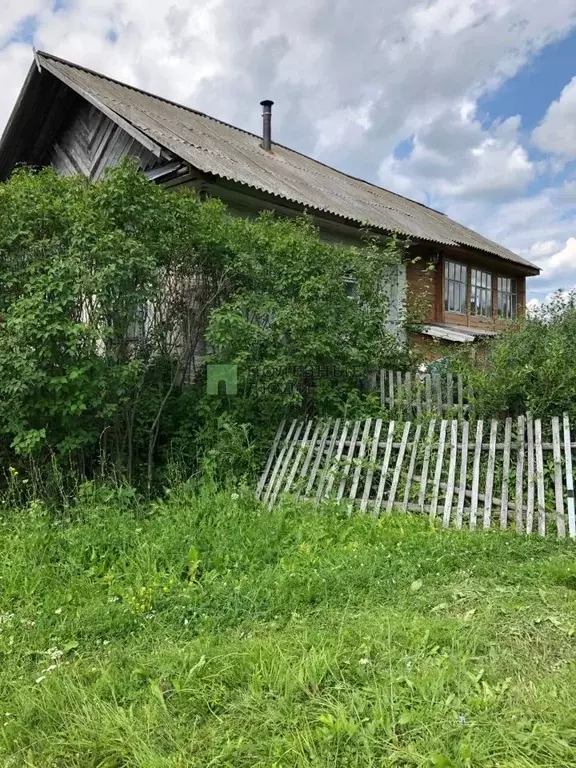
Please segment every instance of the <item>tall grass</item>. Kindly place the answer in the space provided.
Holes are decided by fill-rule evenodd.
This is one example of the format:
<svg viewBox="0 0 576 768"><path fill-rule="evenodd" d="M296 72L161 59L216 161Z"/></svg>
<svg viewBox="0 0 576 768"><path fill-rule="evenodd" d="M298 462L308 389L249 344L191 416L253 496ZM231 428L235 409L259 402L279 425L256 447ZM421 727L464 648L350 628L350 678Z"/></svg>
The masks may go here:
<svg viewBox="0 0 576 768"><path fill-rule="evenodd" d="M345 518L334 506L318 511L306 505L287 504L272 513L257 505L249 491L219 491L206 485L199 490L180 488L162 502L143 504L127 494L92 492L66 517L54 517L39 503L1 513L0 527L0 763L6 766L129 767L216 766L566 766L576 763L575 665L576 585L573 544L495 533L439 532L422 520L403 516Z"/></svg>

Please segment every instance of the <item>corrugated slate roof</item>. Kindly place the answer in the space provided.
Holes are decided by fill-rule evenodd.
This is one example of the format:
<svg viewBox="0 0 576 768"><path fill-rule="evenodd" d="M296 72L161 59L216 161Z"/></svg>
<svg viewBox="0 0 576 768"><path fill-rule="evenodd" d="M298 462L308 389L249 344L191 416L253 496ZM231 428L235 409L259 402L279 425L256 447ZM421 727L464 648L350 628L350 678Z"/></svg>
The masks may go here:
<svg viewBox="0 0 576 768"><path fill-rule="evenodd" d="M136 128L151 140L201 171L256 189L318 212L332 214L356 224L368 223L371 227L441 244L471 247L532 269L538 268L511 251L461 225L442 214L414 201L334 169L286 147L273 143L271 153L260 148L261 137L229 125L204 114L113 80L102 75L44 53L39 52L36 57L39 65L81 94L90 95Z"/></svg>

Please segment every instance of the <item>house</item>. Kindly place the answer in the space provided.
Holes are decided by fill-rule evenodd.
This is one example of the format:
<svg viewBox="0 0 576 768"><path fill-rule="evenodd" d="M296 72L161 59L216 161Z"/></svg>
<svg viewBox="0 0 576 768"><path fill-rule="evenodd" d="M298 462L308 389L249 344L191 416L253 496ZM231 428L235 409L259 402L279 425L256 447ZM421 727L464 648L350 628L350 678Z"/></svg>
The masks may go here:
<svg viewBox="0 0 576 768"><path fill-rule="evenodd" d="M263 101L263 136L254 135L211 117L48 54L38 52L0 142L0 179L6 179L17 164L50 165L63 174L82 173L95 180L127 154L137 159L147 178L168 188L184 184L222 199L235 212L247 215L269 208L283 215L296 215L305 210L316 220L323 237L349 244L359 243L359 228L367 223L375 233L397 233L410 239L410 259L396 269L389 286L393 312L399 310L406 285L413 295L426 296L427 314L423 335L442 344L493 335L501 325L525 314L527 277L539 274L539 268L507 249L426 206L339 171L271 140L271 102Z"/></svg>

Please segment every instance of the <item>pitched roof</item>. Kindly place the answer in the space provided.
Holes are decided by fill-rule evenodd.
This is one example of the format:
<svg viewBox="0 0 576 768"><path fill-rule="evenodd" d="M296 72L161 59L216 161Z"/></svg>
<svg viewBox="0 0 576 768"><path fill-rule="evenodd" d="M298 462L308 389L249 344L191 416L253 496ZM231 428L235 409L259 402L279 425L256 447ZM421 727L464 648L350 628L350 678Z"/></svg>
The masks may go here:
<svg viewBox="0 0 576 768"><path fill-rule="evenodd" d="M469 247L506 260L535 274L539 268L507 249L448 218L443 214L395 193L344 173L279 144L273 143L271 153L262 149L260 137L199 112L172 102L45 53L37 52L36 64L83 97L105 110L108 115L153 147L167 150L202 172L250 187L314 212L333 215L356 225L366 223L377 230L400 233L415 239L444 245ZM22 110L27 90L32 90L30 83L31 73L0 143L0 166L5 167L6 159L1 156L13 149L18 110Z"/></svg>

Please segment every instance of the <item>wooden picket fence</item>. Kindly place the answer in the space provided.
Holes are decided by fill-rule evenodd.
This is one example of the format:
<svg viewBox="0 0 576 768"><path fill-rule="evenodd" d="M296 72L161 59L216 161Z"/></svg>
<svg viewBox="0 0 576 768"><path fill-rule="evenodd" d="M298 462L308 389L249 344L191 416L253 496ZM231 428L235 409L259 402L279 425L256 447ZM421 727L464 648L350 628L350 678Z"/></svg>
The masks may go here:
<svg viewBox="0 0 576 768"><path fill-rule="evenodd" d="M463 416L469 411L472 394L471 388L465 384L460 374L418 373L381 370L379 374L380 398L381 403L388 411L397 413L403 418L409 419L424 414L435 414L439 416Z"/></svg>
<svg viewBox="0 0 576 768"><path fill-rule="evenodd" d="M514 530L529 534L536 531L541 535L555 531L559 537L576 536L572 451L576 446L571 440L571 426L567 415L545 423L528 415L512 419L470 422L465 420L431 419L428 423L400 422L369 418L363 421L294 421L279 427L256 491L257 497L271 508L287 494L319 502L329 499L345 504L350 515L355 507L362 513L369 512L376 517L395 509L429 515L431 522L440 517L444 527Z"/></svg>

